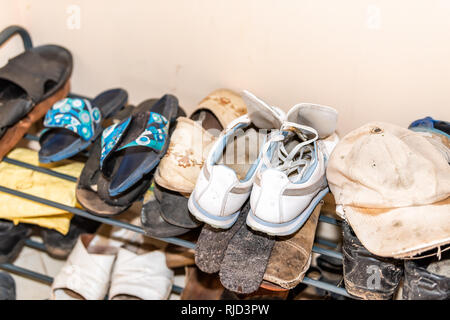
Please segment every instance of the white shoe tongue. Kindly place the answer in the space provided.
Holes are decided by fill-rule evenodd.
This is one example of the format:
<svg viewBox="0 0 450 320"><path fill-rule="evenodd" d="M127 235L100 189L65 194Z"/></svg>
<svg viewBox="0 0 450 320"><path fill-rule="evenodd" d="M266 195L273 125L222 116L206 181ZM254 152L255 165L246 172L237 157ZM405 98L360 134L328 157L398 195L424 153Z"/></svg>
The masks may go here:
<svg viewBox="0 0 450 320"><path fill-rule="evenodd" d="M284 119L284 114L271 107L251 93L245 90L244 90L241 95L247 107L247 112L250 119L255 126L261 129L279 129L281 126Z"/></svg>
<svg viewBox="0 0 450 320"><path fill-rule="evenodd" d="M326 106L306 103L302 103L293 107L288 113L287 117L289 122L292 122L311 127L317 130L320 139L327 137L333 133L336 129L337 124L338 112L333 108Z"/></svg>

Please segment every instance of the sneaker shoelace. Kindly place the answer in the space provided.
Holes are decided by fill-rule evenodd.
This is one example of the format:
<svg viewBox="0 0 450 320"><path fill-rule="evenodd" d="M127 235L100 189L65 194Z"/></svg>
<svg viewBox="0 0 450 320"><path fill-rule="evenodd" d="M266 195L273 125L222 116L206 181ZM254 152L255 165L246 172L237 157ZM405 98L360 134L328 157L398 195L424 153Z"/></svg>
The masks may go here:
<svg viewBox="0 0 450 320"><path fill-rule="evenodd" d="M284 123L279 131L273 134L264 146L263 159L262 158L264 165L268 168L273 168L283 172L289 177L293 172L297 171L297 174L294 179L289 178L293 182L299 181L310 165L312 160L312 155L314 151L313 142L318 139L318 132L313 128L295 123L289 122L284 122ZM290 133L296 134L302 142L298 143L289 153L286 149L284 142ZM268 151L272 144L272 143L276 143L276 157L274 159L268 155ZM308 138L307 133L313 134L313 138Z"/></svg>

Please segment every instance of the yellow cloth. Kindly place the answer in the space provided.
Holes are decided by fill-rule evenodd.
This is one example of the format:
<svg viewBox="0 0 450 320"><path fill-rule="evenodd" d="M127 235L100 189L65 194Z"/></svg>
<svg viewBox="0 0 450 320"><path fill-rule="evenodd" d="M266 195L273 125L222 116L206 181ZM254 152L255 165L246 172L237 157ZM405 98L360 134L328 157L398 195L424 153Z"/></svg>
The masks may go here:
<svg viewBox="0 0 450 320"><path fill-rule="evenodd" d="M75 194L76 188L76 183L72 182L46 174L3 162L0 162L0 185L12 189L73 207L77 203ZM26 223L35 224L47 228L54 229L63 234L67 234L70 226L70 221L73 215L66 211L9 194L0 192L0 218L11 220L16 224L21 223ZM16 148L8 154L9 158L28 163L37 166L39 165L38 157L38 153L28 149L20 148ZM63 163L53 165L52 170L75 177L79 176L84 165L83 163L70 161Z"/></svg>

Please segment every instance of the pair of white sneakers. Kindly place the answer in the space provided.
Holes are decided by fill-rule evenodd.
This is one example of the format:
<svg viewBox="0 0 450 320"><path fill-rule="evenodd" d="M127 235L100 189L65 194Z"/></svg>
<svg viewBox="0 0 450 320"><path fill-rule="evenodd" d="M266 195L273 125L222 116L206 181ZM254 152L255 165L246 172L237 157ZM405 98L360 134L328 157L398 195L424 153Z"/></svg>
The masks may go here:
<svg viewBox="0 0 450 320"><path fill-rule="evenodd" d="M338 139L335 130L337 122L337 111L331 107L303 103L296 105L286 114L278 108L270 106L246 90L241 94L247 106L248 113L232 122L222 133L212 148L197 180L196 185L189 199L188 208L197 219L217 228L228 229L234 224L240 213L241 208L249 197L251 209L247 216L247 225L257 231L280 236L293 234L305 223L317 204L329 191L325 175L327 160Z"/></svg>

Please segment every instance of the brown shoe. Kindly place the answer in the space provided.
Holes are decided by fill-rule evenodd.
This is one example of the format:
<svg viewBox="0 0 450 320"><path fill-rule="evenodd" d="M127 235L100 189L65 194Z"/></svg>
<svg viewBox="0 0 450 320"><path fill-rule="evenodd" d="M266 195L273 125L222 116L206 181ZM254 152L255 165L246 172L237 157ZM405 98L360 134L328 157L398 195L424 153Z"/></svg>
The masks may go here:
<svg viewBox="0 0 450 320"><path fill-rule="evenodd" d="M287 237L279 237L274 245L264 277L263 287L273 291L273 285L286 289L291 289L298 285L303 280L304 276L310 265L311 261L311 253L320 212L322 204L319 203L307 221L294 235Z"/></svg>

